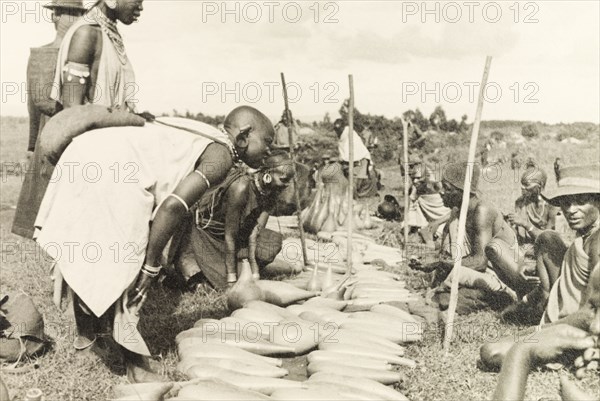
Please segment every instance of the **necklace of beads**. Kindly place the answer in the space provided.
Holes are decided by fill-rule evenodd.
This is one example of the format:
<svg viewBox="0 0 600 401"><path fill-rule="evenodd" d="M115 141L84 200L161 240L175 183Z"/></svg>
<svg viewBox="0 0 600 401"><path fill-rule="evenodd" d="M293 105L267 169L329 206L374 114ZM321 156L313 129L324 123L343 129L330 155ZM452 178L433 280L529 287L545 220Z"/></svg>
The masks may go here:
<svg viewBox="0 0 600 401"><path fill-rule="evenodd" d="M127 63L128 59L125 51L125 47L121 36L117 28L117 23L111 20L99 9L95 7L95 12L91 13L92 17L100 26L103 32L108 36L112 43L115 49L121 64L125 65Z"/></svg>
<svg viewBox="0 0 600 401"><path fill-rule="evenodd" d="M224 128L220 128L221 132L225 135L223 142L227 145L232 156L234 164L240 160L239 154L235 148L235 147L231 141L227 132Z"/></svg>
<svg viewBox="0 0 600 401"><path fill-rule="evenodd" d="M267 192L262 186L260 182L259 175L260 174L254 174L254 182L257 189L260 194L260 195L264 196L268 193Z"/></svg>

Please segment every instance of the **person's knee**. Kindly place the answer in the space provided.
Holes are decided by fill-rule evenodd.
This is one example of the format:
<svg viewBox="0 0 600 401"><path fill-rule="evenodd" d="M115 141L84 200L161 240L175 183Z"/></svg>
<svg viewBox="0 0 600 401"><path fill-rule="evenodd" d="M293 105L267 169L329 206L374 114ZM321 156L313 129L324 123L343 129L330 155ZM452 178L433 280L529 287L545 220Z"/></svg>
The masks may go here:
<svg viewBox="0 0 600 401"><path fill-rule="evenodd" d="M506 353L507 344L500 342L498 343L486 343L480 347L480 358L482 362L487 368L494 369L500 369L504 357ZM510 347L510 344L507 346Z"/></svg>
<svg viewBox="0 0 600 401"><path fill-rule="evenodd" d="M547 249L558 244L564 244L558 232L551 230L546 230L539 234L535 241L534 246L535 250Z"/></svg>
<svg viewBox="0 0 600 401"><path fill-rule="evenodd" d="M500 244L494 241L492 241L486 245L484 249L485 254L488 259L488 260L493 261L499 260L502 256L502 248Z"/></svg>

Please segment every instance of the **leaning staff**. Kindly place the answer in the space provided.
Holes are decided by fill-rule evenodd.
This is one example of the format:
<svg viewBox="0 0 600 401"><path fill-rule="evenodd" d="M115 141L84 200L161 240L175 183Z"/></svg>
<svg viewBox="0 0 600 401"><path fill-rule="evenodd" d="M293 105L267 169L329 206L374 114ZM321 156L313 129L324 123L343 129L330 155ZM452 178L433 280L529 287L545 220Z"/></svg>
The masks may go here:
<svg viewBox="0 0 600 401"><path fill-rule="evenodd" d="M349 165L348 179L349 183L348 188L348 201L349 209L348 207L347 230L347 275L350 276L352 272L352 261L353 263L352 253L353 219L351 218L353 215L354 171L354 121L353 123L354 115L354 96L353 77L350 73L349 78L349 89L350 93L349 104L348 127L349 144L349 155L348 159Z"/></svg>
<svg viewBox="0 0 600 401"><path fill-rule="evenodd" d="M294 193L297 206L298 225L299 227L302 252L304 266L308 266L308 262L302 217L299 212L301 207L297 178L297 172L294 152L293 133L293 123L289 107L288 97L286 83L284 73L281 73L281 77L283 88L283 93L285 108L285 112L288 122L288 137L290 149L290 156L292 160Z"/></svg>
<svg viewBox="0 0 600 401"><path fill-rule="evenodd" d="M445 330L444 343L443 347L447 356L449 352L449 348L453 333L453 326L458 297L458 288L462 257L462 248L464 243L466 219L470 193L471 192L464 189L458 224L457 244L458 254L454 264L450 298L448 310L448 319ZM480 87L478 103L472 132L471 136L465 180L463 188L471 188L472 174L479 131L484 100L484 93L488 78L492 57L487 56L482 81Z"/></svg>
<svg viewBox="0 0 600 401"><path fill-rule="evenodd" d="M406 217L408 213L409 209L409 188L410 184L409 177L408 145L408 132L409 124L404 117L401 120L403 127L403 151L404 173L404 224L403 228L404 240L405 260L407 260L406 255L408 255L408 243L409 227L407 223Z"/></svg>

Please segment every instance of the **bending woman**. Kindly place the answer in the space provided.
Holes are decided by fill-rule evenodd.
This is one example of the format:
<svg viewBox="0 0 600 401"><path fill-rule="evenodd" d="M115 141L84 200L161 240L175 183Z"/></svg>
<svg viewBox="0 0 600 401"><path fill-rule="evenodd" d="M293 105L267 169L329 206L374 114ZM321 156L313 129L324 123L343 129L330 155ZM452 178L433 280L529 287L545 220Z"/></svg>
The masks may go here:
<svg viewBox="0 0 600 401"><path fill-rule="evenodd" d="M93 159L94 171L74 169L74 174L58 176L50 183L35 224L41 228L36 242L52 257L65 280L78 297L76 319L79 336L93 343L98 329L98 318L114 312L113 337L123 348L130 382L161 380L152 372L147 357L151 354L137 328L138 312L146 297L149 288L161 270L160 259L163 249L192 205L198 201L207 189L220 183L238 159L255 168L260 167L270 148L274 135L273 126L266 116L254 108L243 106L233 110L226 118L223 132L203 123L184 119L168 118L140 127L107 128L90 131L74 139L62 155L55 171L67 172L69 166L81 166Z"/></svg>

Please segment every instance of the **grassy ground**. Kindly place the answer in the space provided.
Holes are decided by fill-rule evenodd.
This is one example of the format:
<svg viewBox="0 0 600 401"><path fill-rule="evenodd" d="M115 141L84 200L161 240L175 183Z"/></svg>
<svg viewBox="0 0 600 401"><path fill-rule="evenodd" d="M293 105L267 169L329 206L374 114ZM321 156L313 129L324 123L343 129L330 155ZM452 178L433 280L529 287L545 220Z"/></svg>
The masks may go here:
<svg viewBox="0 0 600 401"><path fill-rule="evenodd" d="M76 355L71 345L75 330L71 315L58 311L51 301L52 284L47 274L49 262L27 250L35 249L32 243L11 234L10 229L21 183L20 177L3 174L1 184L0 239L2 246L2 262L0 268L0 292L23 291L31 295L44 316L47 334L51 341L51 348L46 354L27 364L31 370L18 374L2 371L2 377L15 396L22 398L26 389L36 387L43 389L48 400L103 400L108 397L112 385L125 381L121 361L112 361L110 369L101 358L91 355ZM423 343L408 346L407 355L417 360L419 365L416 370L407 372L407 380L399 386L400 390L412 400L481 400L490 398L496 382L496 374L482 371L478 366L478 349L483 342L496 340L499 335L514 333L520 328L501 324L494 312L486 311L465 317L459 317L457 333L450 357L445 358L441 350L441 327L429 327ZM157 287L146 306L141 329L152 350L159 358L166 374L175 379L182 379L175 371L176 358L174 338L177 333L192 326L198 318L222 318L225 313L222 295L216 292L189 294ZM557 155L567 163L597 161L600 153L597 140L583 145L559 145L555 142L541 141L524 144L525 151L535 156L549 175L549 188L554 186L551 164ZM504 211L511 211L513 202L519 193L518 175L505 165L499 170L489 171L488 180L483 180L480 186L484 199L493 202ZM2 163L18 162L26 145L26 120L2 118L0 156ZM558 372L538 371L532 374L528 385L527 400L558 399ZM399 168L386 168L386 193L401 195ZM429 278L425 274L403 271L415 291L424 291ZM581 384L598 392L599 385L590 374ZM495 152L510 154L511 149L492 151L490 157L495 156Z"/></svg>

